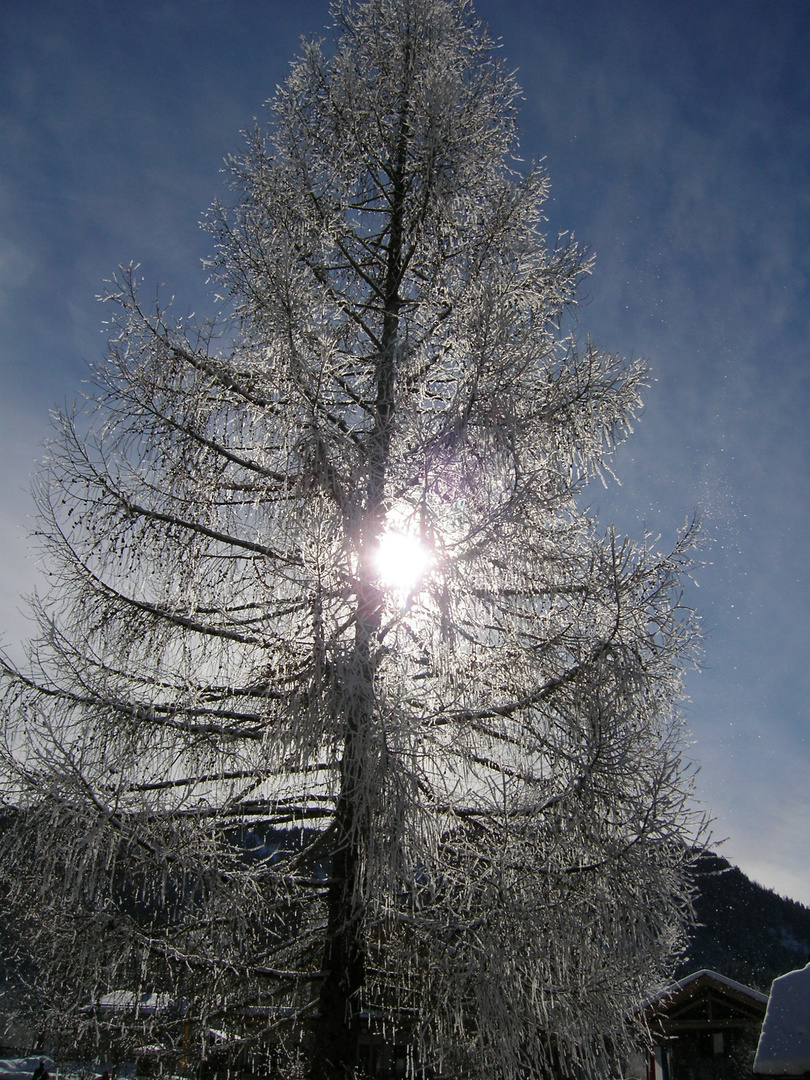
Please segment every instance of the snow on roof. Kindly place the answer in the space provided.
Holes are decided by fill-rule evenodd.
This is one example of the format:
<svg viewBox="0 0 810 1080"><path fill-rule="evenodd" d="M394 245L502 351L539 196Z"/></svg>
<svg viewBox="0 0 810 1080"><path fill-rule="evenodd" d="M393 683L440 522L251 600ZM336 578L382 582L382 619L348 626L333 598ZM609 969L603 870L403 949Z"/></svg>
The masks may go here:
<svg viewBox="0 0 810 1080"><path fill-rule="evenodd" d="M707 969L701 969L671 984L648 999L647 1006L661 1002L674 996L687 989L689 985L700 980L711 981L721 985L737 994L753 999L764 1005L768 1002L768 995L729 978L717 972Z"/></svg>
<svg viewBox="0 0 810 1080"><path fill-rule="evenodd" d="M755 1059L754 1072L761 1075L800 1076L810 1071L810 963L802 969L790 972L774 980Z"/></svg>
<svg viewBox="0 0 810 1080"><path fill-rule="evenodd" d="M152 1013L165 1010L171 1007L173 1003L172 997L165 993L141 993L132 991L118 990L102 996L92 1005L85 1008L89 1010L111 1011L128 1010L137 1010L142 1013Z"/></svg>

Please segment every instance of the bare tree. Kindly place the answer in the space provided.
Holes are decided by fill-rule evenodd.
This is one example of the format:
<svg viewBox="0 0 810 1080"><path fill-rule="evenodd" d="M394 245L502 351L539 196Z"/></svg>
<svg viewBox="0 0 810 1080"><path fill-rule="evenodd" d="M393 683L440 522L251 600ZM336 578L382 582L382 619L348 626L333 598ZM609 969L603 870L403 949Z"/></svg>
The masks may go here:
<svg viewBox="0 0 810 1080"><path fill-rule="evenodd" d="M308 44L272 103L269 135L257 130L232 165L234 199L212 212L219 316L193 326L141 301L131 269L108 292L113 326L93 396L60 423L36 490L49 583L26 671L5 662L6 897L40 973L32 982L63 1032L105 994L148 991L175 1005L149 1014L165 1042L191 1061L213 1027L237 1040L274 1030L289 1053L302 1046L313 1077L344 1078L357 1065L358 1041L378 1030L407 1048L408 1070L429 1066L480 1077L589 1071L623 1051L633 1008L661 977L681 941L690 896L684 868L695 832L677 703L694 644L694 623L680 601L692 530L667 555L601 531L575 501L629 430L644 382L645 368L576 341L568 314L590 262L570 239L548 246L541 231L546 174L516 165L515 110L518 90L466 0L371 0L333 5L334 45ZM144 1037L145 1010L127 1027L130 1053Z"/></svg>

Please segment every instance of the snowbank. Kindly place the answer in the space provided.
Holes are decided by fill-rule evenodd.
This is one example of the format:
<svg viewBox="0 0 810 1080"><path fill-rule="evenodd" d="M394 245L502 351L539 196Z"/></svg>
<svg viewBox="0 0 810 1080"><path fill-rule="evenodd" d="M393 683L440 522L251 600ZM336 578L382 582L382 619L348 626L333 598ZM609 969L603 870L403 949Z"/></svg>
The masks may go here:
<svg viewBox="0 0 810 1080"><path fill-rule="evenodd" d="M761 1075L778 1076L801 1076L810 1071L810 963L805 968L791 972L774 980L772 987L754 1064L754 1072Z"/></svg>

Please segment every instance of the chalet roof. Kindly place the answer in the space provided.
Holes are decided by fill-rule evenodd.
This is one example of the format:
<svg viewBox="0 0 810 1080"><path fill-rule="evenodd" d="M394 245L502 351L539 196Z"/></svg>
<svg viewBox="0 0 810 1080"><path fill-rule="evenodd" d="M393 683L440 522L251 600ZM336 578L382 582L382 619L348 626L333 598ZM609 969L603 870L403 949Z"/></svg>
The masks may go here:
<svg viewBox="0 0 810 1080"><path fill-rule="evenodd" d="M644 1012L648 1024L656 1037L678 1036L687 1031L718 1031L748 1028L761 1025L769 998L761 992L713 971L702 969L666 987L647 1001Z"/></svg>
<svg viewBox="0 0 810 1080"><path fill-rule="evenodd" d="M708 969L701 969L673 983L646 1000L646 1011L669 1011L703 991L712 989L743 1004L753 1004L764 1007L768 1002L768 995Z"/></svg>

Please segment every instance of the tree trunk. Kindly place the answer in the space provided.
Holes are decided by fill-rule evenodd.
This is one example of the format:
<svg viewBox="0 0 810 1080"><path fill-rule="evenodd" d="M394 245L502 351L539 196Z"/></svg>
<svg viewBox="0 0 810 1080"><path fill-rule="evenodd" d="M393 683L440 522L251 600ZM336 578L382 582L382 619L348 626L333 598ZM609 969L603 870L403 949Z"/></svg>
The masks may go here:
<svg viewBox="0 0 810 1080"><path fill-rule="evenodd" d="M408 86L402 92L391 203L391 223L384 288L383 325L377 370L376 419L368 441L369 485L360 538L360 558L354 662L349 668L343 694L346 703L345 740L341 771L341 786L336 815L332 879L328 896L328 926L324 968L326 974L320 996L319 1036L312 1064L313 1080L340 1080L350 1074L356 1062L365 980L364 916L361 879L364 850L370 835L366 779L373 714L375 667L372 650L379 631L383 599L372 568L374 550L385 525L385 488L395 400L395 383L403 254L406 161L409 135L408 114Z"/></svg>

